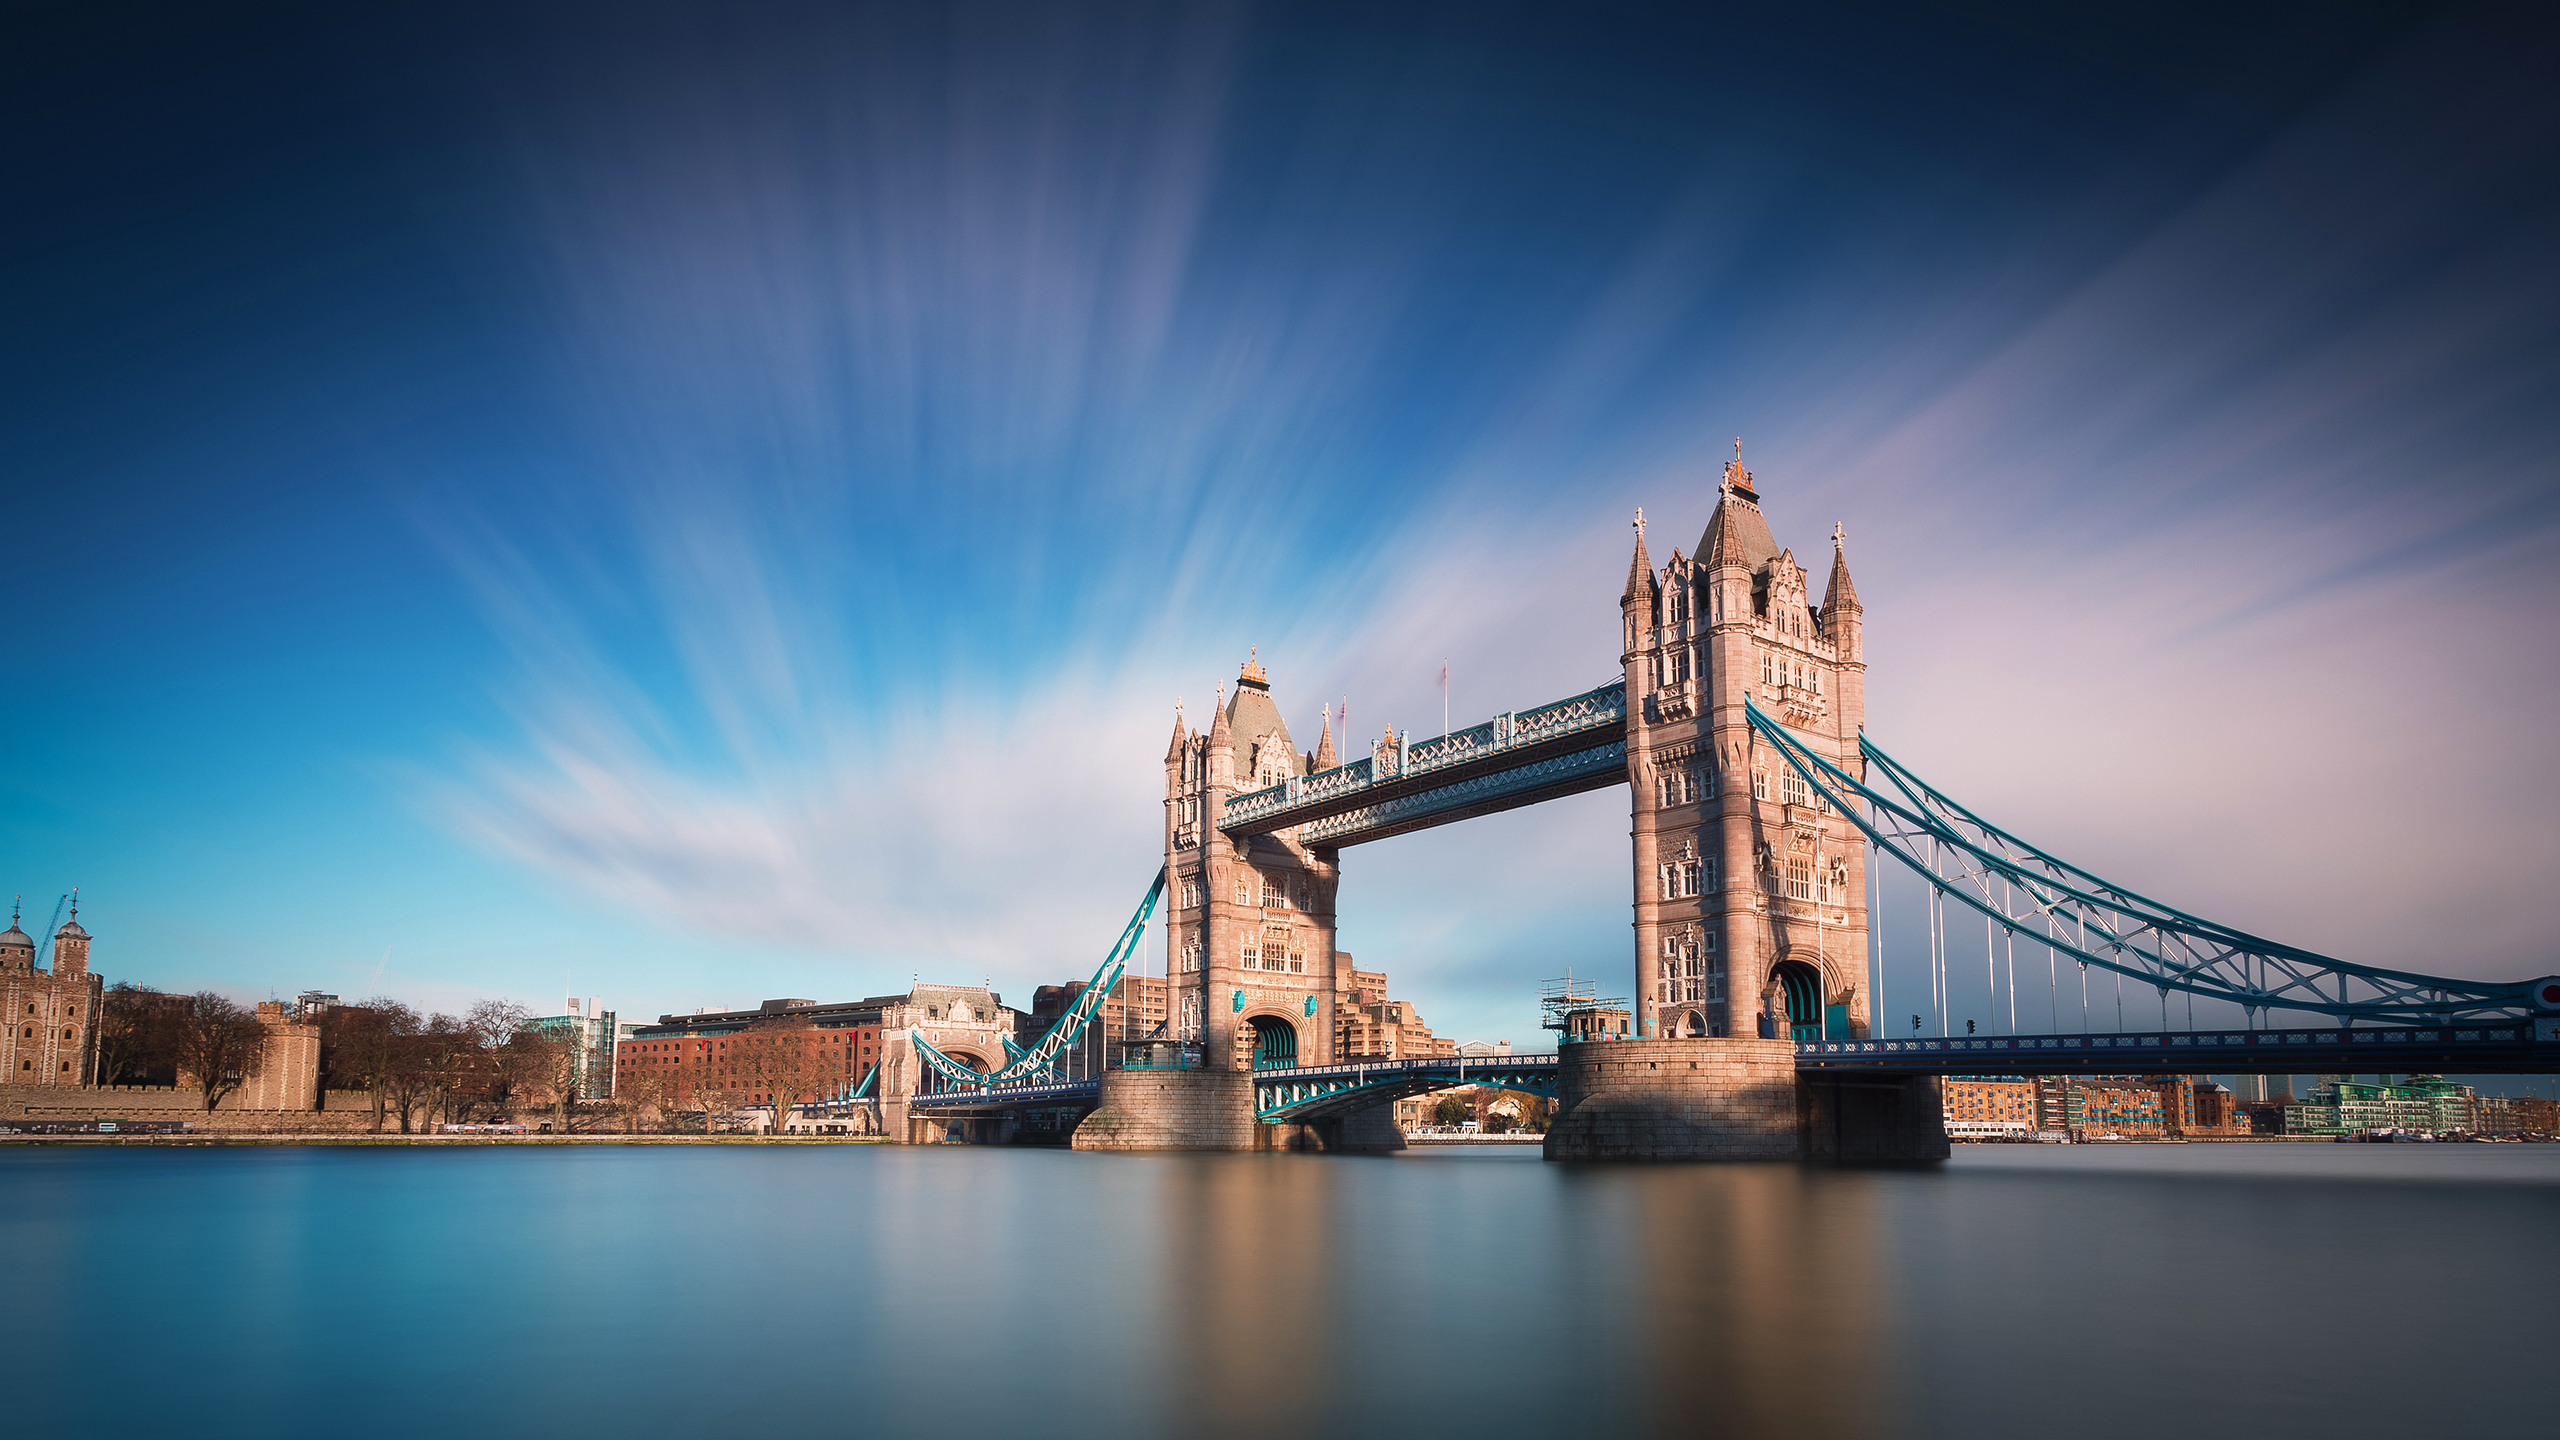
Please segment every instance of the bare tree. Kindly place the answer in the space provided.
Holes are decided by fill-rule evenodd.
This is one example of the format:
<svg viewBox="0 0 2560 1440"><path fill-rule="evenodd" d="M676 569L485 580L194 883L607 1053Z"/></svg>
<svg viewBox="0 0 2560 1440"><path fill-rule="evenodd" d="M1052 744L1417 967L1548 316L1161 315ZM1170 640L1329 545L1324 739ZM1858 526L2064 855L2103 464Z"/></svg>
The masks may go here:
<svg viewBox="0 0 2560 1440"><path fill-rule="evenodd" d="M657 1111L662 1117L670 1098L670 1086L665 1076L653 1072L617 1068L614 1099L621 1109L628 1133L637 1135L641 1131L644 1112Z"/></svg>
<svg viewBox="0 0 2560 1440"><path fill-rule="evenodd" d="M174 1024L173 1052L180 1072L195 1078L201 1086L207 1112L213 1111L223 1097L236 1091L244 1081L258 1074L264 1062L268 1030L253 1013L215 992L207 991L188 997Z"/></svg>
<svg viewBox="0 0 2560 1440"><path fill-rule="evenodd" d="M783 1134L793 1105L819 1099L842 1081L837 1055L821 1031L804 1019L786 1018L759 1023L731 1040L731 1052L737 1076L752 1094L765 1096L774 1107L773 1134Z"/></svg>
<svg viewBox="0 0 2560 1440"><path fill-rule="evenodd" d="M397 1087L395 1079L406 1059L407 1042L423 1027L418 1015L404 1004L386 999L373 999L354 1005L332 1007L321 1014L323 1082L337 1089L363 1089L373 1097L373 1131L382 1131L387 1105Z"/></svg>
<svg viewBox="0 0 2560 1440"><path fill-rule="evenodd" d="M513 1002L486 1000L475 1003L465 1016L465 1022L481 1054L479 1095L501 1118L511 1107L517 1093L540 1069L534 1048L525 1043L524 1032L531 1015L527 1008Z"/></svg>
<svg viewBox="0 0 2560 1440"><path fill-rule="evenodd" d="M733 1078L724 1072L715 1056L707 1054L698 1057L699 1064L686 1067L681 1074L676 1102L685 1108L701 1111L704 1134L710 1134L741 1102L741 1091Z"/></svg>
<svg viewBox="0 0 2560 1440"><path fill-rule="evenodd" d="M427 1021L415 1039L418 1067L423 1083L423 1123L431 1133L440 1115L447 1123L454 1119L453 1107L458 1100L467 1107L470 1094L481 1082L485 1068L477 1035L465 1021L438 1012Z"/></svg>
<svg viewBox="0 0 2560 1440"><path fill-rule="evenodd" d="M96 1073L99 1084L157 1083L149 1077L174 1072L178 1019L193 997L168 995L147 987L120 981L106 990L98 1014L98 1060Z"/></svg>

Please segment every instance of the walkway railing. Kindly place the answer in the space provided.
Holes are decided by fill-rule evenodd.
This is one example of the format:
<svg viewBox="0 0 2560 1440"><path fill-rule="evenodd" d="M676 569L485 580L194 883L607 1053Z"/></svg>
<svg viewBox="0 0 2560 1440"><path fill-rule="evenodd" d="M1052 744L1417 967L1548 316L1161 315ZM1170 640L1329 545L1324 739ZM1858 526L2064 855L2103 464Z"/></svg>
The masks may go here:
<svg viewBox="0 0 2560 1440"><path fill-rule="evenodd" d="M2508 1022L2472 1025L2254 1030L2240 1029L2003 1036L1926 1037L1808 1041L1795 1046L1799 1071L1837 1068L1944 1074L1991 1073L2396 1073L2422 1071L2494 1073L2547 1069L2560 1064L2560 1024Z"/></svg>
<svg viewBox="0 0 2560 1440"><path fill-rule="evenodd" d="M1304 842L1340 846L1454 818L1542 798L1623 778L1627 699L1622 681L1543 706L1496 716L1477 726L1415 743L1399 739L1374 744L1369 758L1227 799L1220 812L1219 829L1237 835L1300 827Z"/></svg>

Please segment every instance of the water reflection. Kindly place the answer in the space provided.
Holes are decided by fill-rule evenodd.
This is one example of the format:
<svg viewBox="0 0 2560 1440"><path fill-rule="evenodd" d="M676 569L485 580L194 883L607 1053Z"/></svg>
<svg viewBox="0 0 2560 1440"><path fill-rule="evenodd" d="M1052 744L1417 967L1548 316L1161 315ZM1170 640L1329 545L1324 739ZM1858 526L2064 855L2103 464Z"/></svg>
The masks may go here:
<svg viewBox="0 0 2560 1440"><path fill-rule="evenodd" d="M1167 1318L1165 1423L1185 1416L1237 1434L1306 1434L1327 1415L1331 1388L1325 1378L1333 1317L1341 1307L1328 1257L1336 1237L1337 1172L1294 1157L1216 1156L1171 1165L1171 1180L1160 1193L1163 1267L1157 1279L1159 1313Z"/></svg>
<svg viewBox="0 0 2560 1440"><path fill-rule="evenodd" d="M2186 1147L1967 1155L1940 1170L1860 1172L1750 1167L1556 1167L1517 1152L1441 1151L1395 1157L1151 1156L852 1146L780 1149L0 1150L0 1246L29 1305L0 1308L0 1340L18 1373L47 1379L10 1392L7 1434L432 1435L503 1433L713 1436L753 1432L1152 1437L1447 1434L2146 1437L2171 1423L2184 1435L2546 1434L2538 1390L2560 1260L2545 1234L2560 1188L2560 1147ZM2396 1379L2376 1390L2356 1366L2386 1345ZM255 1405L206 1408L213 1394L259 1396Z"/></svg>

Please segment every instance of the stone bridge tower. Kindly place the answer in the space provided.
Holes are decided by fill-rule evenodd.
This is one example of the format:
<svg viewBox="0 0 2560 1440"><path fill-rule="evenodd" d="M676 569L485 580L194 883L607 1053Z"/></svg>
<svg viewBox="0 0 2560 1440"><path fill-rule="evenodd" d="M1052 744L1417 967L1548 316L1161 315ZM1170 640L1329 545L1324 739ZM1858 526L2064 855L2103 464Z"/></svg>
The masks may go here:
<svg viewBox="0 0 2560 1440"><path fill-rule="evenodd" d="M1166 935L1170 984L1168 1024L1176 1038L1202 1042L1205 1069L1248 1071L1257 1052L1307 1065L1331 1060L1336 1030L1336 904L1340 875L1338 851L1302 846L1295 829L1232 839L1217 828L1225 800L1334 767L1338 762L1328 714L1319 744L1311 753L1296 750L1256 655L1242 667L1232 698L1221 694L1207 735L1187 728L1178 712L1165 760L1165 860L1168 876Z"/></svg>
<svg viewBox="0 0 2560 1440"><path fill-rule="evenodd" d="M1864 702L1861 612L1837 531L1827 588L1818 606L1808 601L1807 570L1773 538L1738 444L1720 480L1717 504L1693 556L1676 550L1657 572L1645 550L1642 516L1622 602L1633 845L1638 1034L1649 1037L1842 1038L1869 1034L1866 846L1857 829L1818 798L1749 728L1743 710L1746 695L1850 774L1864 775L1858 749Z"/></svg>

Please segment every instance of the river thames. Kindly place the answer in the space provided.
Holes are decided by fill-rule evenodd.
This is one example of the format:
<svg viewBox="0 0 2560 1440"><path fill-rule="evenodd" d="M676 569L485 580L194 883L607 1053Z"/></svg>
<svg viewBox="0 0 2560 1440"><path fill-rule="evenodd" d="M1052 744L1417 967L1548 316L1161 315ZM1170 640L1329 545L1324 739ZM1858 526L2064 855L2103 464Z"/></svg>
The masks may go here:
<svg viewBox="0 0 2560 1440"><path fill-rule="evenodd" d="M1941 1169L1836 1172L1787 1166L1584 1168L1544 1165L1532 1149L1440 1148L1391 1157L1115 1156L951 1146L10 1148L0 1154L12 1435L1078 1436L1313 1435L2265 1436L2550 1435L2560 1266L2560 1146L2229 1145L1963 1148Z"/></svg>

